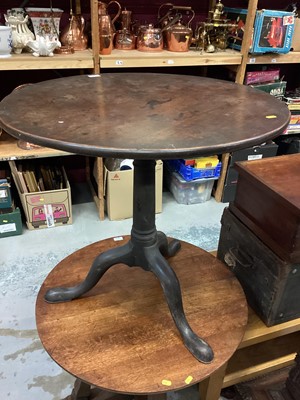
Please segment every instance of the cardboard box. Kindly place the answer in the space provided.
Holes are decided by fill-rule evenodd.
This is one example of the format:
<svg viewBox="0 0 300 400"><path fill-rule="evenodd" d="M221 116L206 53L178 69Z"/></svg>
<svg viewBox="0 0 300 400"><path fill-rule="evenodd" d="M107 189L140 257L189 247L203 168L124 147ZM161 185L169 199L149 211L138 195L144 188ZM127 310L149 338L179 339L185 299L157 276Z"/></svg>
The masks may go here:
<svg viewBox="0 0 300 400"><path fill-rule="evenodd" d="M15 208L12 212L6 213L0 213L0 238L11 236L19 235L22 234L22 222L20 210L19 208Z"/></svg>
<svg viewBox="0 0 300 400"><path fill-rule="evenodd" d="M284 98L286 89L287 82L285 81L278 81L280 82L275 82L262 84L250 85L250 86L254 88L265 92L281 100Z"/></svg>
<svg viewBox="0 0 300 400"><path fill-rule="evenodd" d="M276 82L280 80L280 70L278 69L271 70L257 71L252 71L246 72L245 77L245 84L248 85L262 84L263 83Z"/></svg>
<svg viewBox="0 0 300 400"><path fill-rule="evenodd" d="M296 52L300 51L300 18L295 18L295 24L293 37L292 41L291 50L296 51Z"/></svg>
<svg viewBox="0 0 300 400"><path fill-rule="evenodd" d="M26 222L28 229L32 230L35 229L48 228L72 223L72 209L70 185L63 167L62 170L64 181L64 188L62 189L25 193L20 183L18 176L18 171L14 161L10 161L11 172L19 194L26 218Z"/></svg>
<svg viewBox="0 0 300 400"><path fill-rule="evenodd" d="M131 218L133 214L133 170L109 171L104 165L104 194L106 202L106 209L109 220L119 220L129 218ZM156 197L155 212L158 213L162 212L162 191L163 169L163 162L160 160L156 162L156 172L155 183Z"/></svg>
<svg viewBox="0 0 300 400"><path fill-rule="evenodd" d="M263 9L256 11L252 41L249 51L251 53L265 53L269 52L276 53L288 53L291 49L295 23L295 16L293 12L289 12L274 10L267 10ZM225 7L224 10L226 17L230 22L238 25L238 28L230 33L228 39L229 43L229 47L240 50L242 43L247 14L247 9L231 8Z"/></svg>

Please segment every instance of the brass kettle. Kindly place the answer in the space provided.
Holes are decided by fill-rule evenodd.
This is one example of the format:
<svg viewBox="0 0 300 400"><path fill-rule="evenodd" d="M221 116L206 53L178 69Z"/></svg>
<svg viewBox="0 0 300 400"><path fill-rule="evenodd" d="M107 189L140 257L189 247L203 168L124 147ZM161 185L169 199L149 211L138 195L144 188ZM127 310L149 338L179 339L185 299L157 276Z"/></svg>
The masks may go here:
<svg viewBox="0 0 300 400"><path fill-rule="evenodd" d="M99 30L100 54L107 55L111 54L113 47L113 43L114 39L115 31L114 23L119 16L121 12L121 5L116 0L112 0L107 4L100 1L98 3L98 10ZM112 20L106 9L112 4L116 4L118 9L116 13Z"/></svg>

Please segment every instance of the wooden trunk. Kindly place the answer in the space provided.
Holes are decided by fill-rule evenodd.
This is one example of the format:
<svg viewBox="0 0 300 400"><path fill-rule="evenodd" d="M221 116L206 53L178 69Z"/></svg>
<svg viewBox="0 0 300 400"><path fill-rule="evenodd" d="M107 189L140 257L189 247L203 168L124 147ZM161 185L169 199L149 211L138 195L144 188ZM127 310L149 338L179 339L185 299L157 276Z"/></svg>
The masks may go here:
<svg viewBox="0 0 300 400"><path fill-rule="evenodd" d="M281 259L270 249L244 224L231 212L229 208L225 208L221 222L222 224L218 248L217 257L221 260L233 271L243 287L248 303L260 317L268 327L293 319L300 317L300 263L290 263Z"/></svg>
<svg viewBox="0 0 300 400"><path fill-rule="evenodd" d="M272 157L259 160L242 162L236 164L236 168L239 172L239 176L236 194L234 202L230 204L230 208L239 219L245 223L251 230L258 237L280 257L285 261L294 262L300 262L300 153L291 155Z"/></svg>

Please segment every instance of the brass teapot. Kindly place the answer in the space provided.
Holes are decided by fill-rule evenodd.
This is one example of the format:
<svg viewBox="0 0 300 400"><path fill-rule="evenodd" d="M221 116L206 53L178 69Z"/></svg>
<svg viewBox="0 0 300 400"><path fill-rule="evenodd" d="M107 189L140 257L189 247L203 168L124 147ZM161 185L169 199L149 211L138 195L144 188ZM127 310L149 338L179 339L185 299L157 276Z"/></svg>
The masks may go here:
<svg viewBox="0 0 300 400"><path fill-rule="evenodd" d="M100 1L98 3L98 10L99 30L100 54L107 55L111 54L113 47L113 43L114 39L115 31L114 23L119 16L121 12L121 5L116 0L112 0L107 4ZM113 4L117 4L117 11L114 17L112 19L107 11L108 7Z"/></svg>

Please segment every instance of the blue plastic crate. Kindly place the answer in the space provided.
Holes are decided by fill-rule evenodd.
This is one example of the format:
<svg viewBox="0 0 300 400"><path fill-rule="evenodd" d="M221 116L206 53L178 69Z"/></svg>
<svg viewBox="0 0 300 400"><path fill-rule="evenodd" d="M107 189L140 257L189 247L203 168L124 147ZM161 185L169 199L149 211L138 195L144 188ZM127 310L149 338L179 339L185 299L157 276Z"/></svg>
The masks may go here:
<svg viewBox="0 0 300 400"><path fill-rule="evenodd" d="M170 169L178 173L187 181L189 181L197 179L218 178L220 176L222 164L220 161L215 168L205 168L201 169L193 168L195 167L189 165L185 165L183 160L177 159L175 160L168 160L167 162Z"/></svg>

